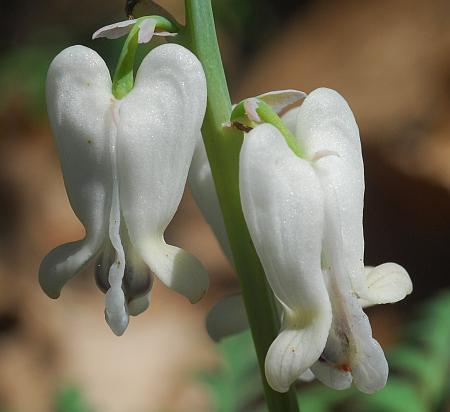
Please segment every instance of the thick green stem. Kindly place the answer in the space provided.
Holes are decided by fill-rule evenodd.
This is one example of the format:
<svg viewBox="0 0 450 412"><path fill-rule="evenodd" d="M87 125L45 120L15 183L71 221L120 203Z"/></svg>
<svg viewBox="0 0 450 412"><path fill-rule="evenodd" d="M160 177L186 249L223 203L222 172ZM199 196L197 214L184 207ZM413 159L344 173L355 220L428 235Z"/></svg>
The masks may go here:
<svg viewBox="0 0 450 412"><path fill-rule="evenodd" d="M208 88L208 103L202 130L205 144L225 222L237 272L240 282L261 372L269 412L295 412L299 411L294 390L282 394L272 390L267 383L264 373L264 363L267 350L279 332L280 324L273 294L267 283L265 275L249 234L242 211L239 192L239 154L243 138L242 133L234 129L221 127L229 120L231 112L231 104L218 46L210 0L186 0L186 30L183 34L187 43L202 63L206 76Z"/></svg>

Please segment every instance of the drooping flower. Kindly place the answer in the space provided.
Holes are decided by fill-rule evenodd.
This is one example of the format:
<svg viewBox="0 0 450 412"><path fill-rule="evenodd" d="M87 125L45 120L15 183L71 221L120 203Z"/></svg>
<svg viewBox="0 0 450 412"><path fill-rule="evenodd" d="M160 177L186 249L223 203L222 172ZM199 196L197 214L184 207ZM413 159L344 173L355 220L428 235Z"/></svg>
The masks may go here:
<svg viewBox="0 0 450 412"><path fill-rule="evenodd" d="M240 186L243 211L253 240L271 286L283 310L283 328L270 348L266 358L266 375L269 383L276 391L287 391L291 383L312 370L316 376L326 384L337 389L348 387L352 382L363 392L371 393L383 387L388 376L388 367L382 350L377 341L373 339L369 322L361 307L371 304L395 302L411 292L412 286L407 272L399 265L388 263L365 271L363 263L364 244L362 222L364 187L363 166L358 128L351 111L344 99L337 93L328 89L317 89L310 94L299 108L291 111L283 119L286 127L294 131L295 143L303 152L303 159L294 153L278 129L269 124L258 125L245 137L240 160ZM234 296L234 313L243 313L241 301ZM217 307L209 316L217 320L223 308ZM222 331L217 327L213 332L220 338ZM228 311L230 306L227 302L221 305ZM234 327L228 323L224 326L230 331ZM244 327L241 321L235 329Z"/></svg>
<svg viewBox="0 0 450 412"><path fill-rule="evenodd" d="M49 117L60 158L67 193L73 210L85 228L86 234L84 239L59 246L48 254L42 262L39 273L40 285L50 297L57 298L64 284L99 256L96 272L97 283L106 292L105 317L112 330L118 335L123 333L128 323L128 315L136 315L144 310L148 304L147 296L151 286L150 271L157 275L163 283L186 296L192 302L198 301L204 294L208 285L208 278L201 263L186 251L165 243L163 235L180 202L206 106L206 82L201 64L191 52L179 45L167 44L154 49L144 59L138 71L133 89L120 100L113 96L111 79L106 64L96 52L83 46L73 46L62 51L53 61L49 69L46 88Z"/></svg>

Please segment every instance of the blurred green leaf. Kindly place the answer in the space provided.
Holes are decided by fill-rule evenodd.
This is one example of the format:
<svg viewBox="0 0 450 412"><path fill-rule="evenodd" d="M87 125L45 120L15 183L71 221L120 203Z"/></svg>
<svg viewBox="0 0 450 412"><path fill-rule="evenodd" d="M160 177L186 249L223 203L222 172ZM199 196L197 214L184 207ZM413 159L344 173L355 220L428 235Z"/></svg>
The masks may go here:
<svg viewBox="0 0 450 412"><path fill-rule="evenodd" d="M208 387L215 406L215 411L220 412L224 412L245 410L250 412L249 405L256 399L261 396L261 382L257 366L257 361L250 332L246 331L236 336L226 339L219 345L219 349L223 362L223 367L215 373L201 375L201 379Z"/></svg>
<svg viewBox="0 0 450 412"><path fill-rule="evenodd" d="M317 383L300 387L298 397L302 412L325 412L336 411L369 412L420 412L445 411L450 402L450 291L443 292L421 307L418 317L407 326L403 342L388 354L391 371L387 385L384 389L372 395L362 394L353 388L343 391L335 391ZM239 335L229 338L218 346L223 360L223 366L216 372L203 377L211 395L216 412L266 412L263 400L263 393L250 333L245 332Z"/></svg>
<svg viewBox="0 0 450 412"><path fill-rule="evenodd" d="M57 393L55 405L55 412L94 412L94 410L87 405L79 389L73 386L69 387L66 387L62 389Z"/></svg>
<svg viewBox="0 0 450 412"><path fill-rule="evenodd" d="M46 73L50 62L56 53L55 47L35 46L17 48L0 58L0 88L2 91L2 98L0 101L0 112L3 112L10 105L19 105L32 115L39 115L43 113L45 108L45 99L44 92Z"/></svg>

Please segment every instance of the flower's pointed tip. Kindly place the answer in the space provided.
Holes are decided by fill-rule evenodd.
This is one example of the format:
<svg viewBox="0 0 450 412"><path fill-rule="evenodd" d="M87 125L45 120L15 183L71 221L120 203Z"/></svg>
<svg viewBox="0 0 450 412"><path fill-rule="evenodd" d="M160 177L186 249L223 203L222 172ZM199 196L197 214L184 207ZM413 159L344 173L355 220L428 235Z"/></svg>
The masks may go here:
<svg viewBox="0 0 450 412"><path fill-rule="evenodd" d="M52 255L55 252L53 251L48 255L46 256L40 266L39 271L39 275L38 277L40 286L44 293L49 297L53 299L58 299L60 296L61 290L65 282L63 284L61 281L61 275L57 269L57 265L53 262Z"/></svg>
<svg viewBox="0 0 450 412"><path fill-rule="evenodd" d="M111 329L117 336L121 336L127 328L129 322L128 309L125 301L125 297L122 288L118 287L113 284L113 285L107 292L105 296L105 319Z"/></svg>
<svg viewBox="0 0 450 412"><path fill-rule="evenodd" d="M107 309L106 311L105 309L105 319L107 323L112 331L116 336L122 336L127 328L129 323L128 316L119 316L112 314L108 313Z"/></svg>
<svg viewBox="0 0 450 412"><path fill-rule="evenodd" d="M183 249L167 244L163 241L158 241L152 240L146 241L136 241L136 247L142 258L156 276L168 287L183 295L192 303L196 303L203 298L207 291L209 286L209 278L207 273L200 261L195 257Z"/></svg>
<svg viewBox="0 0 450 412"><path fill-rule="evenodd" d="M61 291L61 287L55 283L54 279L58 279L58 274L54 267L52 267L45 261L49 258L47 256L42 263L39 269L39 275L38 277L40 286L43 291L49 298L54 299L59 299Z"/></svg>
<svg viewBox="0 0 450 412"><path fill-rule="evenodd" d="M193 304L197 303L205 296L207 292L207 288L202 288L204 289L200 289L198 294L191 297L187 297L187 298L191 304Z"/></svg>
<svg viewBox="0 0 450 412"><path fill-rule="evenodd" d="M55 300L59 298L61 293L59 292L61 291L50 290L52 289L48 288L40 281L40 285L45 294L50 298Z"/></svg>
<svg viewBox="0 0 450 412"><path fill-rule="evenodd" d="M381 390L386 384L389 371L388 364L383 351L380 345L375 339L372 339L359 349L359 354L351 363L351 367L353 379L353 382L358 389L359 390L364 393L371 394Z"/></svg>
<svg viewBox="0 0 450 412"><path fill-rule="evenodd" d="M123 335L124 334L127 327L128 326L117 328L113 328L110 324L109 326L111 330L114 334L115 336L119 337Z"/></svg>
<svg viewBox="0 0 450 412"><path fill-rule="evenodd" d="M42 289L50 298L55 299L59 298L62 289L66 282L75 276L85 268L89 263L93 256L95 256L100 245L91 240L80 240L82 241L73 242L61 245L51 251L43 260L39 269L39 282Z"/></svg>

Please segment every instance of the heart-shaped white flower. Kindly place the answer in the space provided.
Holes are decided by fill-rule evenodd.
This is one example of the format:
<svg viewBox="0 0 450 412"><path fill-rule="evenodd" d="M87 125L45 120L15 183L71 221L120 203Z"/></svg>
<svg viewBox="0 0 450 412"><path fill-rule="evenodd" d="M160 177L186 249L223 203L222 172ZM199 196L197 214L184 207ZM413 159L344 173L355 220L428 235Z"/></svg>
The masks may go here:
<svg viewBox="0 0 450 412"><path fill-rule="evenodd" d="M50 297L57 298L64 284L88 265L92 260L101 255L97 269L97 281L106 292L105 316L114 333L121 335L127 326L129 314L136 315L147 306L147 295L151 286L149 269L159 277L163 283L186 296L192 303L197 301L206 293L208 278L201 263L186 251L165 243L163 235L180 202L206 106L206 82L201 64L191 52L179 45L167 44L152 50L144 59L138 71L133 89L121 101L113 97L111 79L106 64L96 52L83 46L73 46L62 51L52 62L47 76L47 103L50 120L60 158L66 189L72 208L87 232L84 239L59 246L48 254L42 262L39 273L40 285Z"/></svg>

